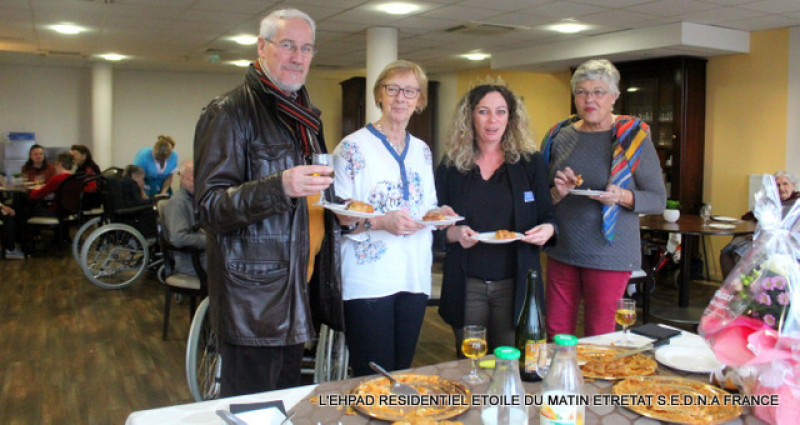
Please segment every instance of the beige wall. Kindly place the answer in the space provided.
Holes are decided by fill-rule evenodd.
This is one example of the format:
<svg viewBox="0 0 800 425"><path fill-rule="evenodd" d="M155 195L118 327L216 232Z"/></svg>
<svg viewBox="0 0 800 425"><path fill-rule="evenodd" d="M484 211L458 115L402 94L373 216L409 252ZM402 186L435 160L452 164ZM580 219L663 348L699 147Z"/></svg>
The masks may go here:
<svg viewBox="0 0 800 425"><path fill-rule="evenodd" d="M751 33L751 53L710 58L707 69L706 142L703 198L712 205L712 213L738 217L748 210L748 175L753 174L770 173L784 168L786 163L787 97L789 45L789 29L781 29ZM708 251L715 261L708 263L714 266L713 273L721 278L716 260L719 250L732 238L728 237L711 237Z"/></svg>
<svg viewBox="0 0 800 425"><path fill-rule="evenodd" d="M715 213L738 216L748 209L748 174L770 173L785 167L787 104L788 57L788 29L751 33L751 53L710 58L707 67L706 141L704 184L705 200L711 203Z"/></svg>

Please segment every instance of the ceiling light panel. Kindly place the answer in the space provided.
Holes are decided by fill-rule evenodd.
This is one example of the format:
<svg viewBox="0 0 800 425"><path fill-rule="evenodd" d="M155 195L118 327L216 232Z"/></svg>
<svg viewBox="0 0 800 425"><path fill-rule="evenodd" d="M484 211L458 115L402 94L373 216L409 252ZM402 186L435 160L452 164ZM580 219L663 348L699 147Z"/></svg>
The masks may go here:
<svg viewBox="0 0 800 425"><path fill-rule="evenodd" d="M61 34L70 35L76 35L86 31L86 29L80 26L72 24L65 23L63 24L55 24L50 26L50 30L51 29Z"/></svg>
<svg viewBox="0 0 800 425"><path fill-rule="evenodd" d="M406 2L388 2L386 3L382 3L375 6L377 10L388 14L395 15L406 15L421 11L421 6L412 3Z"/></svg>

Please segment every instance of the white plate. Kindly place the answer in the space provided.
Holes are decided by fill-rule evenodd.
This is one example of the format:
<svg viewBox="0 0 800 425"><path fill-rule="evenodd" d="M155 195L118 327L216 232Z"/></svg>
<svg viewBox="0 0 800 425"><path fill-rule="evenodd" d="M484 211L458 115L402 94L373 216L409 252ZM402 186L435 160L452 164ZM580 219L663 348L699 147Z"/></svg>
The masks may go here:
<svg viewBox="0 0 800 425"><path fill-rule="evenodd" d="M671 368L688 372L697 373L709 373L725 365L718 360L711 351L706 348L689 347L689 346L668 345L655 350L655 357L658 362Z"/></svg>
<svg viewBox="0 0 800 425"><path fill-rule="evenodd" d="M739 220L737 219L732 217L722 216L711 216L711 219L716 221L729 222L735 222Z"/></svg>
<svg viewBox="0 0 800 425"><path fill-rule="evenodd" d="M327 203L322 205L323 207L332 211L338 214L359 218L371 218L375 217L380 214L375 213L371 213L359 211L350 210L346 209L346 205L340 204Z"/></svg>
<svg viewBox="0 0 800 425"><path fill-rule="evenodd" d="M413 220L419 224L436 226L453 224L457 222L465 219L465 217L459 216L447 216L451 218L443 220L439 220L427 221L420 219Z"/></svg>
<svg viewBox="0 0 800 425"><path fill-rule="evenodd" d="M600 190L582 189L571 189L567 192L574 195L587 196L595 195L610 194L611 192L604 191Z"/></svg>
<svg viewBox="0 0 800 425"><path fill-rule="evenodd" d="M494 239L495 232L483 232L478 234L472 237L480 242L491 244L504 244L513 242L521 239L524 235L518 232L514 232L516 238L502 239Z"/></svg>
<svg viewBox="0 0 800 425"><path fill-rule="evenodd" d="M735 225L722 223L713 223L709 224L709 227L722 230L730 230L735 228Z"/></svg>

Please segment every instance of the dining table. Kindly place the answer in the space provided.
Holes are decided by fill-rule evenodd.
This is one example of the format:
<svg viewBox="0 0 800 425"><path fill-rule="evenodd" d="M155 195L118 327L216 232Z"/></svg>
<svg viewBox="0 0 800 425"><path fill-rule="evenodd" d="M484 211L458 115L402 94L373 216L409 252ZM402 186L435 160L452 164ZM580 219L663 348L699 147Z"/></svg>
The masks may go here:
<svg viewBox="0 0 800 425"><path fill-rule="evenodd" d="M43 185L38 185L31 182L21 182L23 183L7 181L4 185L0 185L0 200L11 198L12 202L9 204L13 205L16 204L17 208L28 198L28 194L33 190L41 188Z"/></svg>
<svg viewBox="0 0 800 425"><path fill-rule="evenodd" d="M372 418L341 405L321 403L320 400L334 400L344 395L363 382L376 376L367 376L254 394L132 412L127 419L126 425L172 424L179 425L224 424L214 412L219 409L227 410L240 404L282 401L286 410L294 413L291 425L369 425L386 424L391 422ZM586 406L585 424L650 425L665 423L654 419L642 416L618 404L602 402ZM463 383L462 377L470 371L470 360L465 359L418 367L397 372L439 376L448 380ZM715 360L710 349L701 336L691 332L683 331L664 325L657 325L680 331L678 335L670 338L668 344L660 347L670 347L681 350L694 350ZM618 381L594 379L586 379L585 392L593 401L611 392L611 388ZM708 383L709 372L695 373L679 368L669 367L659 363L657 375L676 376ZM450 419L467 425L480 424L481 406L472 404L462 413ZM622 337L621 331L580 339L581 344L612 345ZM728 425L765 425L745 407L742 415L724 423ZM542 394L542 382L523 382L527 394ZM486 394L488 383L467 386L473 395ZM532 405L529 409L529 424L539 424L539 408ZM632 345L639 346L655 341L640 335L632 334ZM493 370L482 368L481 372L489 379ZM698 360L692 356L690 366L695 366ZM271 422L277 424L280 420Z"/></svg>
<svg viewBox="0 0 800 425"><path fill-rule="evenodd" d="M645 215L640 217L640 231L658 231L672 233L679 233L681 237L680 271L678 279L678 300L676 305L664 306L651 306L651 313L654 317L674 323L694 325L698 324L705 307L695 307L690 305L691 263L698 245L699 238L706 236L733 236L753 234L757 225L752 221L723 217L713 217L706 221L701 216L681 213L676 222L668 222L660 215Z"/></svg>

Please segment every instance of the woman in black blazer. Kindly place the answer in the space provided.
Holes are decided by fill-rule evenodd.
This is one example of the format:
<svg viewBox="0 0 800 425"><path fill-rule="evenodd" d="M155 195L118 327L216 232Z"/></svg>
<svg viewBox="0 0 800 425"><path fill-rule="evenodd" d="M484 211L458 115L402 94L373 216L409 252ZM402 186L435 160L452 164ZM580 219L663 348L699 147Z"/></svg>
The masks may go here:
<svg viewBox="0 0 800 425"><path fill-rule="evenodd" d="M458 355L465 325L486 325L489 349L504 345L514 346L514 330L525 296L527 271L532 269L540 272L539 247L553 240L556 229L550 197L547 173L541 154L535 151L535 144L528 132L529 122L524 105L516 95L503 85L485 84L471 89L459 102L452 135L446 143L446 153L436 172L436 182L439 205L448 205L465 220L444 230L447 245L439 313L454 329ZM484 244L477 241L480 232L492 232L503 229L521 233L521 239L505 244Z"/></svg>

